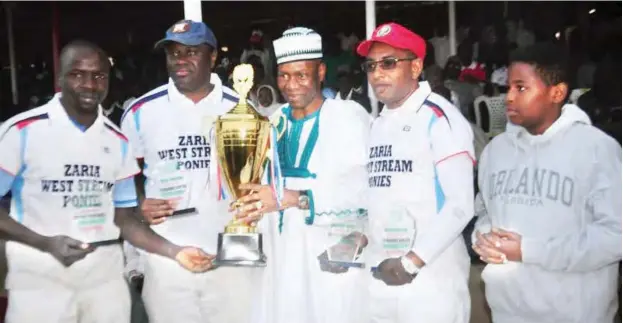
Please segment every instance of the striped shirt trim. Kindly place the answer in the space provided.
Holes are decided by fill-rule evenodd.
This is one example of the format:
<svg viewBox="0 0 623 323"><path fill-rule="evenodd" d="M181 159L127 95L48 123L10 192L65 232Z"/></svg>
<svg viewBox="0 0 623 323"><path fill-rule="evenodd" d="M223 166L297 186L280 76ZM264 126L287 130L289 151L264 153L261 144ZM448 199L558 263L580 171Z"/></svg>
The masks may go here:
<svg viewBox="0 0 623 323"><path fill-rule="evenodd" d="M438 105L429 100L425 100L423 104L424 105L432 109L433 113L439 118L445 118L447 122L451 129L451 125L449 119L446 114L444 110Z"/></svg>
<svg viewBox="0 0 623 323"><path fill-rule="evenodd" d="M139 109L146 103L166 95L168 94L168 90L164 88L164 90L157 92L139 99L127 108L123 115L121 119L121 123L122 122L130 111L134 113Z"/></svg>
<svg viewBox="0 0 623 323"><path fill-rule="evenodd" d="M6 134L11 128L16 127L20 130L35 122L35 121L49 119L49 117L48 113L43 113L41 114L29 117L26 118L15 122L9 126L5 132L0 135L0 139L6 135Z"/></svg>
<svg viewBox="0 0 623 323"><path fill-rule="evenodd" d="M48 119L49 117L48 113L44 113L39 115L30 117L14 123L11 127L14 126L21 130L22 129L34 122L39 120Z"/></svg>
<svg viewBox="0 0 623 323"><path fill-rule="evenodd" d="M436 163L435 161L435 166L436 166L441 163L450 159L456 157L463 155L466 155L475 166L476 164L476 160L472 157L468 151L461 151L456 153L455 153L440 159Z"/></svg>
<svg viewBox="0 0 623 323"><path fill-rule="evenodd" d="M115 201L114 202L115 207L130 207L135 206L139 203L137 203L137 199L127 199L129 200Z"/></svg>
<svg viewBox="0 0 623 323"><path fill-rule="evenodd" d="M235 96L231 94L227 93L223 91L223 99L226 99L233 102L238 102L239 99Z"/></svg>
<svg viewBox="0 0 623 323"><path fill-rule="evenodd" d="M107 129L113 132L117 137L126 142L129 142L128 138L120 131L118 130L114 127L105 122L104 125Z"/></svg>

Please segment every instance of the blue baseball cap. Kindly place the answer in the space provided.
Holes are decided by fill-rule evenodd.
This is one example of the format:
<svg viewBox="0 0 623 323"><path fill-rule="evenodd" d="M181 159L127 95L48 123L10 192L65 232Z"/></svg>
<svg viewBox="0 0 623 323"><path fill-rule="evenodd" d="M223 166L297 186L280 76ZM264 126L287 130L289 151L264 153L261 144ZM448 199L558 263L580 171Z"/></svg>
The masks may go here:
<svg viewBox="0 0 623 323"><path fill-rule="evenodd" d="M217 46L217 41L215 36L211 29L203 22L197 22L189 20L181 20L169 28L165 34L165 38L159 41L155 44L155 48L159 48L164 44L171 41L174 42L189 46L196 46L202 44L207 44L216 50Z"/></svg>

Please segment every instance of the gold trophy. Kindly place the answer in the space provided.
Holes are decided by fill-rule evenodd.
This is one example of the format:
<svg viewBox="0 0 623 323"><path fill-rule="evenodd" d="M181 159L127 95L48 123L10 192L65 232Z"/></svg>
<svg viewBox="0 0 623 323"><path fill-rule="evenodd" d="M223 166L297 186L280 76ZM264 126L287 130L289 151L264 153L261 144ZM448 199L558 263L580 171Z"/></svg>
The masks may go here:
<svg viewBox="0 0 623 323"><path fill-rule="evenodd" d="M271 130L271 124L267 118L257 113L252 107L247 104L247 96L253 86L253 67L248 64L242 64L235 67L233 73L234 89L240 96L238 104L229 112L217 118L216 123L216 145L218 160L221 166L222 181L235 201L232 206L236 209L242 204L237 200L251 192L239 189L239 184L260 184L266 159ZM216 258L217 266L248 266L257 267L266 265L266 258L262 249L262 235L257 231L256 227L245 224L232 219L223 232L218 234L218 250Z"/></svg>

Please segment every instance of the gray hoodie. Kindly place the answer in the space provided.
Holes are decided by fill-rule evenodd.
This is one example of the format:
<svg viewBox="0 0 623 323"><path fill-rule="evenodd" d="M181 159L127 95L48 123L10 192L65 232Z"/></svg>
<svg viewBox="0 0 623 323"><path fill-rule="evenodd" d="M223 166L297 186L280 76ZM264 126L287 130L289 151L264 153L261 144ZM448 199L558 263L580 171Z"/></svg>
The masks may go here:
<svg viewBox="0 0 623 323"><path fill-rule="evenodd" d="M575 105L565 105L561 116L543 135L533 136L521 127L509 125L506 132L494 138L482 153L479 171L479 193L475 206L478 217L475 229L484 233L489 232L492 226L515 232L521 235L522 262L511 262L500 265L487 265L482 274L486 287L486 297L492 311L493 322L499 323L612 323L617 307L617 293L618 263L621 259L621 148L616 141L591 125L588 116Z"/></svg>

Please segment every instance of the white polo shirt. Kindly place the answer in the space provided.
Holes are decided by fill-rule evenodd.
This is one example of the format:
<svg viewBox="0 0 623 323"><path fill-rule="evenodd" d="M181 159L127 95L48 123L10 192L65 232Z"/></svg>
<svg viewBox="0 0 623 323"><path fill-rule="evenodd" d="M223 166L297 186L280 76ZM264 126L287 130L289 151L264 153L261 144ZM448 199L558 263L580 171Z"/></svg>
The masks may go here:
<svg viewBox="0 0 623 323"><path fill-rule="evenodd" d="M380 248L384 238L383 228L393 225L404 225L395 223L390 225L391 217L408 211L408 222L413 226L415 238L412 248L426 262L430 261L429 247L418 251L419 239L429 229L431 224L443 217L453 217L448 214L441 214L446 202L446 196L438 174L439 165L449 159L463 154L473 159L473 135L469 124L461 114L459 110L444 98L432 92L428 82L420 82L419 87L401 106L395 109L383 109L379 117L374 120L371 130L368 162L370 196L369 217L373 246ZM387 256L377 254L371 265L375 266ZM426 246L433 241L425 241Z"/></svg>
<svg viewBox="0 0 623 323"><path fill-rule="evenodd" d="M134 155L144 160L145 189L147 198L165 198L156 186L156 165L160 165L164 162L172 162L187 174L189 179L188 206L198 209L198 214L168 217L164 223L152 226L154 231L176 244L199 246L212 253L216 252L217 235L232 217L227 211L227 202L217 200L218 195L210 185L210 171L213 155L213 147L206 137L212 129L204 125L206 117L215 118L230 111L238 103L238 95L232 90L223 86L218 76L213 73L210 80L214 87L211 93L196 104L179 92L172 81L147 93L130 105L122 119L122 128L134 148Z"/></svg>
<svg viewBox="0 0 623 323"><path fill-rule="evenodd" d="M57 94L51 101L42 106L17 115L0 126L0 167L4 178L13 176L10 188L12 193L11 216L23 225L40 234L48 236L65 235L86 242L114 239L119 237L119 230L114 223L114 207L136 207L136 196L130 180L139 170L135 160L131 153L128 140L114 124L100 113L94 123L87 129L79 129L66 113ZM19 278L24 275L34 274L64 281L70 284L88 284L114 277L115 273L121 273L123 261L120 245L100 248L82 260L68 268L64 267L50 255L19 243L9 242L7 248L9 267L8 286L13 287L34 284L32 277ZM125 197L117 192L118 188L126 191Z"/></svg>

